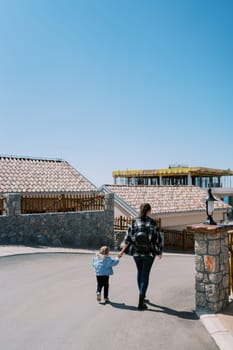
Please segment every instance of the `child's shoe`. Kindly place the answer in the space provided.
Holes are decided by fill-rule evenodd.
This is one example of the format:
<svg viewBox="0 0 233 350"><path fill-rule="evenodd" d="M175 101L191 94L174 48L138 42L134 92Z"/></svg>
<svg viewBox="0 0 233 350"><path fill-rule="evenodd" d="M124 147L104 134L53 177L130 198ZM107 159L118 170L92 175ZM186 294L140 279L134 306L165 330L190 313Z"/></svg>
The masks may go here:
<svg viewBox="0 0 233 350"><path fill-rule="evenodd" d="M97 301L100 302L101 302L101 295L98 291L96 294Z"/></svg>

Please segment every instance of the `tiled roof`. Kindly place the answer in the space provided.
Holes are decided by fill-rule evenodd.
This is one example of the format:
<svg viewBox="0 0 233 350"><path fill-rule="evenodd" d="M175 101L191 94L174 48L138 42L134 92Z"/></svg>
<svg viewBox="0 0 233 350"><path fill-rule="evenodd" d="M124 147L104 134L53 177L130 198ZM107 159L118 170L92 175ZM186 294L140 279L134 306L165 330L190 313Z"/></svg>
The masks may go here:
<svg viewBox="0 0 233 350"><path fill-rule="evenodd" d="M104 187L109 191L113 192L131 207L138 212L141 204L147 202L151 204L152 209L152 213L158 214L190 212L193 211L205 211L205 204L207 193L205 189L193 186L138 186L116 185L105 185ZM218 201L214 202L215 209L226 209L230 207L222 201Z"/></svg>
<svg viewBox="0 0 233 350"><path fill-rule="evenodd" d="M96 190L96 187L88 180L76 170L67 162L63 160L47 159L38 159L23 157L16 157L0 156L0 193L24 193L28 192L32 193L57 192L70 192L89 191Z"/></svg>

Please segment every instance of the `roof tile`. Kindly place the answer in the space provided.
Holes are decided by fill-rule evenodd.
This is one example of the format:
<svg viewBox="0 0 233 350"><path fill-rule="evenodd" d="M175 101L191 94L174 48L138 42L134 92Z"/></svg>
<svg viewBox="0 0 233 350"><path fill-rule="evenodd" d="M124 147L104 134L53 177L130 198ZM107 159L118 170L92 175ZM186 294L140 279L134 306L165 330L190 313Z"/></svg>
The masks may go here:
<svg viewBox="0 0 233 350"><path fill-rule="evenodd" d="M152 212L156 214L175 213L191 211L202 211L206 208L205 204L207 193L205 189L193 186L144 186L110 185L105 185L106 188L122 199L135 210L138 212L141 204L147 202L151 203ZM219 200L215 202L215 209L226 209L230 206Z"/></svg>
<svg viewBox="0 0 233 350"><path fill-rule="evenodd" d="M13 157L0 157L0 193L23 192L30 192L34 193L39 192L70 192L89 191L96 190L95 186L75 169L67 162L62 160L53 160Z"/></svg>

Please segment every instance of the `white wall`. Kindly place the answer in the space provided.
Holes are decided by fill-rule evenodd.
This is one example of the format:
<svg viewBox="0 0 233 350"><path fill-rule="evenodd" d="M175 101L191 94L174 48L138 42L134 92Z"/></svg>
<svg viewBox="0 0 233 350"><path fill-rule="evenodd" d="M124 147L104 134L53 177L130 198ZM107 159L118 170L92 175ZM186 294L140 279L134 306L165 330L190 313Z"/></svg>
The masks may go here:
<svg viewBox="0 0 233 350"><path fill-rule="evenodd" d="M206 213L204 212L194 212L190 213L188 212L186 213L165 214L161 215L155 216L155 219L161 218L161 227L165 229L169 229L182 230L188 225L203 223L206 219ZM115 218L121 216L126 217L130 217L130 216L127 212L122 210L122 208L121 208L115 204L114 209L114 216ZM222 222L223 218L223 213L227 211L226 210L223 210L219 211L215 211L214 214L213 219L218 223Z"/></svg>

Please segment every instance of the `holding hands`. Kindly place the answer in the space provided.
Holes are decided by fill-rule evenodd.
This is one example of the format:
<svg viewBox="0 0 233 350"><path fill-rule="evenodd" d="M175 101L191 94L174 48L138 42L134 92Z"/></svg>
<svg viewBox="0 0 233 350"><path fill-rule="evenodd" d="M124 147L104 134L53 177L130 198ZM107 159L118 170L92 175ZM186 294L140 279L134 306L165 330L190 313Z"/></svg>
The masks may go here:
<svg viewBox="0 0 233 350"><path fill-rule="evenodd" d="M118 256L119 259L123 256L124 252L119 252L117 256Z"/></svg>

